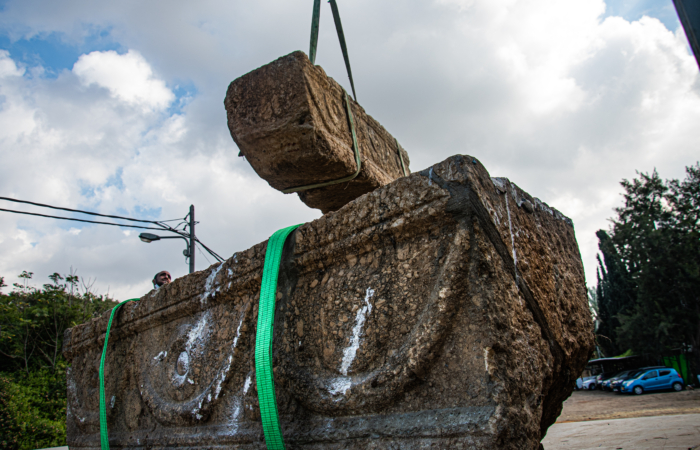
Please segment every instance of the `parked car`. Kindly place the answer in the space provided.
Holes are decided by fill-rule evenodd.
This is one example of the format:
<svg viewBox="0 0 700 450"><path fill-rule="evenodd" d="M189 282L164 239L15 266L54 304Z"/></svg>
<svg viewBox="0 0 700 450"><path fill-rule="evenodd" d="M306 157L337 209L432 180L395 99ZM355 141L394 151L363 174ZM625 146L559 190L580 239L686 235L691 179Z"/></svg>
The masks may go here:
<svg viewBox="0 0 700 450"><path fill-rule="evenodd" d="M596 385L595 382L597 377L591 376L588 377L582 378L577 379L577 389L591 390L595 389Z"/></svg>
<svg viewBox="0 0 700 450"><path fill-rule="evenodd" d="M589 380L594 377L580 377L576 379L576 384L575 382L574 390L578 391L579 390L586 389L584 386L584 381Z"/></svg>
<svg viewBox="0 0 700 450"><path fill-rule="evenodd" d="M635 378L643 372L653 369L665 369L665 366L649 366L627 371L627 374L620 374L615 377L613 377L610 385L612 392L620 393L620 388L623 382L631 379Z"/></svg>
<svg viewBox="0 0 700 450"><path fill-rule="evenodd" d="M602 382L602 389L606 391L613 391L612 383L625 378L632 373L638 370L627 370L625 371L619 372L612 377Z"/></svg>
<svg viewBox="0 0 700 450"><path fill-rule="evenodd" d="M671 368L663 368L643 371L633 378L625 381L621 384L620 391L624 393L632 393L640 395L647 391L670 389L677 391L683 390L684 386L684 380L676 370Z"/></svg>
<svg viewBox="0 0 700 450"><path fill-rule="evenodd" d="M605 372L598 375L597 374L596 381L596 388L601 389L603 389L603 382L606 381L616 375L619 372Z"/></svg>

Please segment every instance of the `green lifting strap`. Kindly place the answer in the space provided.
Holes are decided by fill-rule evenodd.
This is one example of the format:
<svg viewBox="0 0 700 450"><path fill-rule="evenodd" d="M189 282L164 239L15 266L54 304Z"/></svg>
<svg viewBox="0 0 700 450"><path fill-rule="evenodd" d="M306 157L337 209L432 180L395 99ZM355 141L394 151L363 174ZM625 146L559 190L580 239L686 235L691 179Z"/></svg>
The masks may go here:
<svg viewBox="0 0 700 450"><path fill-rule="evenodd" d="M270 237L267 246L261 285L255 346L256 381L263 428L267 449L272 450L284 450L285 448L280 425L274 385L274 376L272 362L273 329L278 278L283 247L288 235L301 225L295 225L278 230Z"/></svg>
<svg viewBox="0 0 700 450"><path fill-rule="evenodd" d="M130 299L120 303L112 309L108 323L105 338L103 349L100 362L99 373L100 389L99 408L100 428L101 450L109 450L109 444L107 424L105 392L104 373L104 367L110 331L114 316L121 306L131 301L139 301L140 299L136 298L134 299Z"/></svg>
<svg viewBox="0 0 700 450"><path fill-rule="evenodd" d="M336 0L329 0L334 20L335 25L343 55L351 86L354 100L357 101L357 100L346 43ZM320 0L314 0L312 19L309 57L312 64L315 64L315 60L317 47L320 17Z"/></svg>
<svg viewBox="0 0 700 450"><path fill-rule="evenodd" d="M315 60L318 40L319 25L320 17L320 0L314 0L311 31L310 45L309 58L312 64L315 64Z"/></svg>
<svg viewBox="0 0 700 450"><path fill-rule="evenodd" d="M345 94L345 105L351 131L352 142L356 165L356 170L352 175L335 180L308 185L295 187L282 190L284 194L303 191L311 189L319 188L337 184L350 181L357 177L359 175L361 168L361 161L353 117L350 102L346 92Z"/></svg>

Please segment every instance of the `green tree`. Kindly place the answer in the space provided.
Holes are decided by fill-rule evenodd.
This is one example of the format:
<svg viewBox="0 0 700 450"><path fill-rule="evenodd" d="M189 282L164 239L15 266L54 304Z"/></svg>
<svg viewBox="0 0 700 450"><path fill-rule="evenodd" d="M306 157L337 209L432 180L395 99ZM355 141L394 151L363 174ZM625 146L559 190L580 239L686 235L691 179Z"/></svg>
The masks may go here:
<svg viewBox="0 0 700 450"><path fill-rule="evenodd" d="M631 181L623 180L622 185L625 190L623 207L617 209L610 234L600 230L597 234L603 259L599 261L599 281L597 289L601 323L598 331L607 333L613 343L608 348L614 355L630 348L635 354L648 354L657 357L686 345L691 345L693 349L691 361L695 373L700 373L700 258L700 164L686 168L686 177L683 181L675 180L663 181L655 171L651 174L643 174Z"/></svg>
<svg viewBox="0 0 700 450"><path fill-rule="evenodd" d="M6 295L0 293L0 449L31 449L65 445L66 387L66 362L62 354L63 335L66 329L84 322L116 306L117 302L107 297L95 295L75 274L64 276L55 273L49 276L51 282L38 289L30 285L33 274L25 271L19 276L21 283L15 283L13 291ZM0 278L0 288L5 286L4 279Z"/></svg>

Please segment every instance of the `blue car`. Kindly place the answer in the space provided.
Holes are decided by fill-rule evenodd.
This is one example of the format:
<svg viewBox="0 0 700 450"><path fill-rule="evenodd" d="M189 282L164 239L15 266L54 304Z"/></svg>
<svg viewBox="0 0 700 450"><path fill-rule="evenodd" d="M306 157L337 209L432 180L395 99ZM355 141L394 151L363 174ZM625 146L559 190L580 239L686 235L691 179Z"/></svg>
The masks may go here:
<svg viewBox="0 0 700 450"><path fill-rule="evenodd" d="M670 389L677 391L683 390L684 386L684 382L682 378L675 369L669 368L662 368L660 369L648 370L641 372L635 377L625 381L621 385L619 390L623 393L632 393L640 395L647 391Z"/></svg>

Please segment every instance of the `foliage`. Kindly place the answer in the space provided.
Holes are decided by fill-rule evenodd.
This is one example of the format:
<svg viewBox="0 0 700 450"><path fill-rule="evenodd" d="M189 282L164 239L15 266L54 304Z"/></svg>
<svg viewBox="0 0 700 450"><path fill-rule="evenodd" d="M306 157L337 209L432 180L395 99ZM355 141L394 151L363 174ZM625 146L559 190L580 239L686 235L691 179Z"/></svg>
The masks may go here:
<svg viewBox="0 0 700 450"><path fill-rule="evenodd" d="M61 368L55 371L44 369L27 373L21 371L11 374L0 374L0 450L10 449L27 450L65 445L66 416L65 363Z"/></svg>
<svg viewBox="0 0 700 450"><path fill-rule="evenodd" d="M66 362L62 355L63 338L65 330L93 318L114 307L118 303L106 297L95 295L85 283L75 274L64 276L55 273L49 277L51 282L38 289L29 285L33 273L25 271L19 276L23 283L15 283L13 291L7 295L0 293L0 449L31 449L65 445L66 395ZM6 285L0 276L0 289Z"/></svg>
<svg viewBox="0 0 700 450"><path fill-rule="evenodd" d="M49 276L52 283L43 285L41 290L28 285L34 274L25 271L18 277L23 280L23 284L15 283L13 292L7 295L0 294L0 372L13 372L22 369L25 373L42 368L57 369L57 364L62 360L61 351L64 333L66 329L77 325L114 307L117 303L108 298L93 294L88 287L84 285L81 293L79 276L74 275L62 276L56 273Z"/></svg>
<svg viewBox="0 0 700 450"><path fill-rule="evenodd" d="M617 216L609 233L598 230L599 246L602 256L599 260L597 295L600 324L597 333L608 338L598 340L608 356L618 354L630 348L635 354L647 354L659 357L675 349L692 347L692 359L696 374L700 372L700 164L686 168L686 178L682 180L668 180L664 182L655 171L651 174L641 174L631 181L623 180L622 185L625 190L623 207L616 209Z"/></svg>

